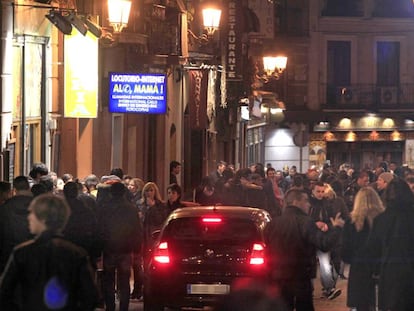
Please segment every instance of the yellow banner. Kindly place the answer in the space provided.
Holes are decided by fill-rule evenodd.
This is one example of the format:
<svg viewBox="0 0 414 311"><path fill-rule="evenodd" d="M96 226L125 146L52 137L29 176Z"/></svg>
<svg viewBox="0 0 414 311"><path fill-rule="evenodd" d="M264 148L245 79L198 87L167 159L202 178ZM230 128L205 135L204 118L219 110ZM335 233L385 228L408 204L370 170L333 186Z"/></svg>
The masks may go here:
<svg viewBox="0 0 414 311"><path fill-rule="evenodd" d="M71 35L65 35L64 46L64 117L75 118L97 118L98 86L98 39L88 31L85 36L79 33L77 29L73 27Z"/></svg>

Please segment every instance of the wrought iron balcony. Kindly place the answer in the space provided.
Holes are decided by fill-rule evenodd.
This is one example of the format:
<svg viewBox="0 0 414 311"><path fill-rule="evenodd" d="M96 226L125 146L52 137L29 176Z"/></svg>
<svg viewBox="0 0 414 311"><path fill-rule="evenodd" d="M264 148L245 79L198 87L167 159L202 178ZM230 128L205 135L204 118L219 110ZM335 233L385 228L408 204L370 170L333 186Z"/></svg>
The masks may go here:
<svg viewBox="0 0 414 311"><path fill-rule="evenodd" d="M321 101L321 108L324 110L363 110L375 112L385 110L403 110L414 111L414 84L403 84L384 86L369 84L363 84L343 85L339 86L335 85L328 85L324 84L320 86L319 92Z"/></svg>

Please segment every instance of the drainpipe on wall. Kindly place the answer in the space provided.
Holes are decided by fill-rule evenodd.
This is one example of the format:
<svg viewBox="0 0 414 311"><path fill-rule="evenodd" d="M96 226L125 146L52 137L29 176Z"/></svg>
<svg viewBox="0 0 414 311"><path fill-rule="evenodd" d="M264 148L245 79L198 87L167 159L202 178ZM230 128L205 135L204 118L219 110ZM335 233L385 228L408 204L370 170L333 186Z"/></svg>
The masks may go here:
<svg viewBox="0 0 414 311"><path fill-rule="evenodd" d="M0 78L1 96L0 106L1 110L0 121L1 127L0 131L1 141L0 151L2 151L6 148L6 144L9 138L12 124L13 91L13 79L12 75L13 67L13 21L14 15L13 2L1 1L1 39L0 43L1 53L1 62L0 66L1 74ZM3 172L2 170L0 173L3 178Z"/></svg>

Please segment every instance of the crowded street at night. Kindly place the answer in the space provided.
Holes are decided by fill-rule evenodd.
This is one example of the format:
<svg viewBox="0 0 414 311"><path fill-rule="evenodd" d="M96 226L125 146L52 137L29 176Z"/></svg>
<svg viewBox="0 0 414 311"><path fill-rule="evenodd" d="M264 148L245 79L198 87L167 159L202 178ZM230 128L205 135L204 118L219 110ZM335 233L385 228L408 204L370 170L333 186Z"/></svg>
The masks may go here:
<svg viewBox="0 0 414 311"><path fill-rule="evenodd" d="M0 311L132 311L202 310L207 311L414 311L414 98L414 0L1 0L0 11Z"/></svg>

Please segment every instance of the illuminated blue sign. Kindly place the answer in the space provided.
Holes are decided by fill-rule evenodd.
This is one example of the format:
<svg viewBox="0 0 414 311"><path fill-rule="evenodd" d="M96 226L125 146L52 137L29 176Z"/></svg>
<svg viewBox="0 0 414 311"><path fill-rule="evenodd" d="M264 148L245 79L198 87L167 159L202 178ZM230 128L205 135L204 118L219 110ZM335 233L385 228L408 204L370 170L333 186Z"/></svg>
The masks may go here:
<svg viewBox="0 0 414 311"><path fill-rule="evenodd" d="M155 74L115 73L109 73L109 111L115 113L132 113L155 114L162 114L166 113L167 104L166 89L166 75L162 74Z"/></svg>

